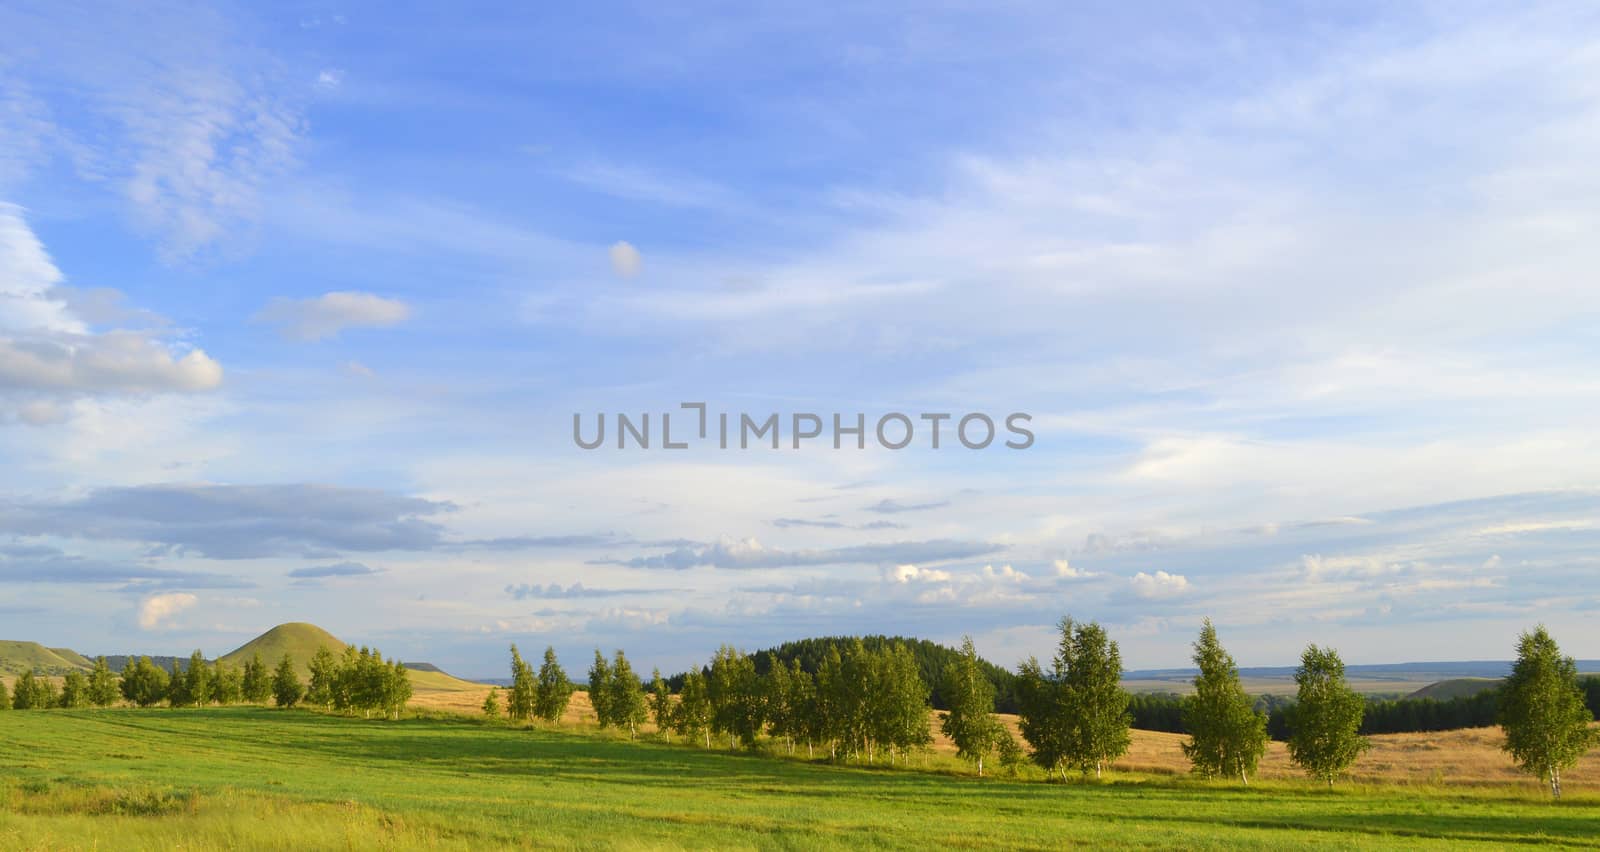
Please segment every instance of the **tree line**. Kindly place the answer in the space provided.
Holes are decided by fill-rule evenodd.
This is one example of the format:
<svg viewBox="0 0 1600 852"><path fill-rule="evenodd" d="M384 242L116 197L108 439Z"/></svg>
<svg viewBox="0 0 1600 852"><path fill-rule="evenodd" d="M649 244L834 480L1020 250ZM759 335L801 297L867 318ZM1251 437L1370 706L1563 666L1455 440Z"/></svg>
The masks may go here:
<svg viewBox="0 0 1600 852"><path fill-rule="evenodd" d="M1500 686L1494 686L1470 695L1441 699L1429 697L1381 698L1368 697L1359 732L1364 735L1433 732L1492 726L1498 723L1500 708ZM1130 701L1129 709L1134 729L1189 734L1183 722L1184 697L1171 693L1135 694ZM1290 737L1289 709L1294 703L1292 697L1265 695L1255 697L1255 709L1268 717L1267 729L1271 739L1285 741ZM1600 676L1584 676L1577 682L1584 695L1585 705L1595 719L1600 720Z"/></svg>
<svg viewBox="0 0 1600 852"><path fill-rule="evenodd" d="M1401 724L1416 703L1370 702L1350 687L1338 651L1312 644L1302 652L1293 702L1255 699L1244 691L1237 665L1207 618L1193 647L1195 692L1181 699L1134 697L1123 689L1120 649L1099 624L1061 620L1056 652L1047 665L1032 657L1022 663L1012 682L1025 751L996 714L996 683L968 637L947 659L935 682L944 704L940 728L981 776L990 759L1013 769L1027 759L1064 780L1070 770L1097 777L1128 750L1136 711L1188 736L1182 747L1194 773L1207 778L1234 778L1247 785L1267 749L1269 716L1281 718L1290 759L1311 777L1331 786L1370 746L1365 732ZM792 752L800 746L835 760L902 761L931 746L931 686L911 646L901 641L866 643L860 638L791 644L786 662L773 650L754 656L723 645L708 665L675 678L676 688L656 670L647 690L620 649L608 660L597 648L589 676L589 694L601 727L626 728L634 738L649 717L668 742L673 734L708 747L724 738L729 749L754 747L763 736ZM1560 774L1599 742L1586 699L1595 690L1577 678L1575 665L1541 626L1520 637L1513 672L1495 694L1493 719L1506 731L1505 749L1523 770L1549 781L1553 797L1560 796ZM1479 702L1433 702L1483 712ZM513 648L513 675L525 667Z"/></svg>
<svg viewBox="0 0 1600 852"><path fill-rule="evenodd" d="M185 665L178 665L170 672L147 657L129 658L119 676L114 674L105 656L97 658L88 674L75 670L67 673L59 690L50 681L26 671L18 677L8 698L4 684L0 682L0 708L29 709L106 707L124 701L142 708L164 704L174 708L247 703L292 707L303 702L343 712L379 713L396 719L413 693L404 664L386 659L374 648L347 646L340 656L320 647L310 662L310 683L302 683L291 655L286 653L271 674L258 653L238 668L220 659L209 665L197 649Z"/></svg>

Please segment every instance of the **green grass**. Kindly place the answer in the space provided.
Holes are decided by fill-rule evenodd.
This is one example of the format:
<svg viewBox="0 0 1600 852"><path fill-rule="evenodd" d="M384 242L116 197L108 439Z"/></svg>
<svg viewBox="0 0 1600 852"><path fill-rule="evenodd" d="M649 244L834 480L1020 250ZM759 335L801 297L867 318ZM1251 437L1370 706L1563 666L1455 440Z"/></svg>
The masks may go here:
<svg viewBox="0 0 1600 852"><path fill-rule="evenodd" d="M719 848L1052 849L1075 845L1232 849L1302 847L1375 848L1396 845L1502 848L1526 844L1591 845L1600 842L1600 800L1588 793L1554 805L1522 792L1375 786L1327 791L1306 783L1251 787L1157 778L1118 778L1106 783L1025 783L930 772L834 766L557 731L527 730L441 718L386 723L258 708L0 712L0 849L436 848L479 849L507 846L637 848Z"/></svg>

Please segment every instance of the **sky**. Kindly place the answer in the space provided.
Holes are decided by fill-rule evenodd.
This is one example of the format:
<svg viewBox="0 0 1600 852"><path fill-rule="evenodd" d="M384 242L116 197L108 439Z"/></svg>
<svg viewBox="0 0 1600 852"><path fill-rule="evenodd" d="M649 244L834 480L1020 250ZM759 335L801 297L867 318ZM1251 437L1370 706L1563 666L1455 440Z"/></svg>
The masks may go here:
<svg viewBox="0 0 1600 852"><path fill-rule="evenodd" d="M555 647L573 671L596 649L626 648L637 669L684 670L726 643L750 650L813 635L892 633L976 646L1001 665L1051 653L1061 616L1104 623L1130 669L1181 666L1206 616L1242 665L1290 665L1308 642L1338 648L1348 663L1509 658L1518 632L1544 622L1571 655L1600 658L1600 8L1584 3L996 3L532 4L86 4L24 0L0 5L0 636L97 653L223 654L280 621L312 621L353 642L469 676L504 675L508 646ZM694 427L688 403L780 422L781 447L578 447L573 420L672 415L673 440ZM1030 447L967 449L949 431L966 414L1029 415ZM868 418L868 446L789 442L794 413ZM869 431L889 411L912 419L915 441L890 450ZM952 413L936 450L921 413Z"/></svg>

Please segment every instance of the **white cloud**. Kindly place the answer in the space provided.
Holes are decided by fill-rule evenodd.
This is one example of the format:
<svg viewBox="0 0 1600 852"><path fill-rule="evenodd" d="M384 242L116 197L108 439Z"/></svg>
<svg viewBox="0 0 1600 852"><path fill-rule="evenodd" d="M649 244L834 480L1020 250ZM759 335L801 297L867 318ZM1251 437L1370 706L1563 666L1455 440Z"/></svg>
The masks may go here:
<svg viewBox="0 0 1600 852"><path fill-rule="evenodd" d="M62 337L54 340L16 341L0 340L0 388L95 392L205 391L219 387L224 373L220 365L202 350L194 349L176 357L168 347L138 332L114 332L96 336Z"/></svg>
<svg viewBox="0 0 1600 852"><path fill-rule="evenodd" d="M155 595L145 598L140 605L138 615L139 625L146 630L154 630L160 628L167 621L182 611L192 607L199 601L194 594L183 592L176 592Z"/></svg>
<svg viewBox="0 0 1600 852"><path fill-rule="evenodd" d="M25 220L21 208L0 203L0 390L69 393L107 393L188 392L212 390L222 383L223 368L202 350L168 343L156 332L144 330L116 330L92 333L63 295L78 295L59 287L63 277ZM117 299L106 291L96 291L88 304L98 318L110 318L103 309ZM42 407L22 412L28 422L38 422Z"/></svg>
<svg viewBox="0 0 1600 852"><path fill-rule="evenodd" d="M882 570L885 581L898 584L921 583L937 583L948 582L952 575L948 572L938 569L922 568L914 564L900 564L892 566L885 566Z"/></svg>
<svg viewBox="0 0 1600 852"><path fill-rule="evenodd" d="M0 332L36 331L78 333L84 331L83 324L69 314L66 302L52 296L51 290L62 280L62 275L26 221L21 207L0 201Z"/></svg>
<svg viewBox="0 0 1600 852"><path fill-rule="evenodd" d="M621 278L633 278L639 273L642 262L640 252L631 244L625 241L618 241L607 250L613 272Z"/></svg>
<svg viewBox="0 0 1600 852"><path fill-rule="evenodd" d="M1052 564L1055 576L1062 579L1086 579L1100 576L1099 573L1074 567L1065 559L1056 559Z"/></svg>
<svg viewBox="0 0 1600 852"><path fill-rule="evenodd" d="M334 291L318 297L300 300L277 299L255 315L254 320L278 326L280 332L285 338L304 341L315 341L335 337L346 328L365 327L390 327L406 321L410 316L410 308L405 302L364 292Z"/></svg>
<svg viewBox="0 0 1600 852"><path fill-rule="evenodd" d="M339 69L325 69L319 72L316 81L316 87L327 92L336 89L342 84L344 76L343 70Z"/></svg>
<svg viewBox="0 0 1600 852"><path fill-rule="evenodd" d="M1146 600L1162 600L1180 597L1188 593L1191 587L1185 576L1158 570L1154 574L1139 572L1130 579L1130 587L1136 597Z"/></svg>
<svg viewBox="0 0 1600 852"><path fill-rule="evenodd" d="M981 572L984 579L988 581L1018 584L1027 582L1029 578L1028 574L1015 570L1011 565L1007 564L997 569L992 565L985 565Z"/></svg>

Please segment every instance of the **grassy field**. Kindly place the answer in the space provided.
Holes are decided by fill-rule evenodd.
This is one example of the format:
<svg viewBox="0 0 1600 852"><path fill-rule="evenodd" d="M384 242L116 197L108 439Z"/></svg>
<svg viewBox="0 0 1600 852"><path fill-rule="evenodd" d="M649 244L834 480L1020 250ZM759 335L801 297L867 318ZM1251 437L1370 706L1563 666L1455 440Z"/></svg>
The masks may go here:
<svg viewBox="0 0 1600 852"><path fill-rule="evenodd" d="M831 766L561 730L523 730L459 719L418 719L387 723L257 708L0 712L0 849L471 848L506 846L642 848L1057 848L1074 845L1204 848L1379 847L1403 843L1440 848L1534 844L1581 846L1600 843L1600 796L1580 790L1558 805L1545 802L1533 788L1348 785L1330 792L1303 781L1275 781L1244 788L1141 773L1118 772L1106 782L1069 784L983 779L943 772L949 758L932 758L933 771Z"/></svg>

